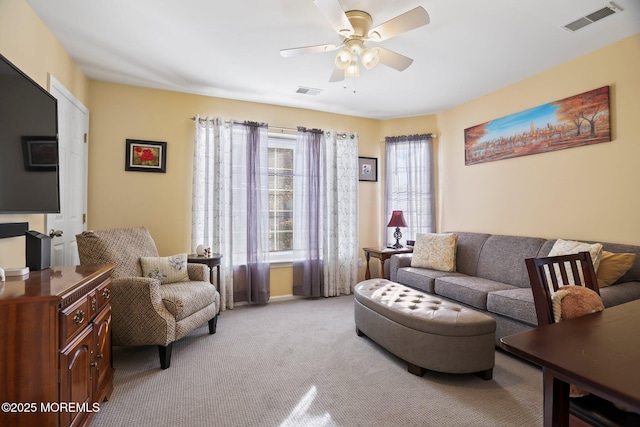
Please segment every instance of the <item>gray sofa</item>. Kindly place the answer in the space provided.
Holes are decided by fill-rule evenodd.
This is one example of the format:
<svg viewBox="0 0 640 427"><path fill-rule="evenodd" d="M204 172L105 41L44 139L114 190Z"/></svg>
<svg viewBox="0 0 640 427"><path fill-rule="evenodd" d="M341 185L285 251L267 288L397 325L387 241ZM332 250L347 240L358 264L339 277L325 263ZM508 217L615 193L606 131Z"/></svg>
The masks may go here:
<svg viewBox="0 0 640 427"><path fill-rule="evenodd" d="M525 263L526 258L547 256L556 241L542 238L485 234L469 232L454 232L458 235L455 272L445 272L421 268L411 267L411 254L392 255L388 268L390 280L439 296L443 298L486 313L497 320L496 345L500 346L500 339L505 336L524 331L537 326L536 314ZM603 250L616 253L631 252L637 255L631 268L612 285L599 290L605 307L610 307L640 298L640 246L600 242L603 246Z"/></svg>

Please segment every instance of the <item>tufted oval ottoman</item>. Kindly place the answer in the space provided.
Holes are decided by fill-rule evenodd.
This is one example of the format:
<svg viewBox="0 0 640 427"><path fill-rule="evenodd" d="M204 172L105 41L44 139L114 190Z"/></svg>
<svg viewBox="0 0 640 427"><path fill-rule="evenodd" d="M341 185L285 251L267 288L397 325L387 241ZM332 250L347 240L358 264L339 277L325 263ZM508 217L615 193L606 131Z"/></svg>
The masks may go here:
<svg viewBox="0 0 640 427"><path fill-rule="evenodd" d="M389 351L407 362L409 372L421 376L425 369L448 373L474 373L487 380L492 378L492 373L495 361L495 337L496 321L490 316L442 299L436 296L384 279L370 279L357 284L354 291L355 297L354 315L358 335L365 335Z"/></svg>

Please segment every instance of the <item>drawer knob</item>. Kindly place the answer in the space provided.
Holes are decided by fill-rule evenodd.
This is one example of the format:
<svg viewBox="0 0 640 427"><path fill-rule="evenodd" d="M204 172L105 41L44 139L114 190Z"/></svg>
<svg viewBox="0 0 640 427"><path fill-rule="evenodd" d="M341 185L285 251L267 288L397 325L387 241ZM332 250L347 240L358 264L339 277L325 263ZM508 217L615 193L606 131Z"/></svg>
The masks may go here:
<svg viewBox="0 0 640 427"><path fill-rule="evenodd" d="M78 310L75 315L73 319L75 324L81 324L84 320L85 316L85 312L81 310Z"/></svg>
<svg viewBox="0 0 640 427"><path fill-rule="evenodd" d="M106 288L104 289L102 294L104 299L108 299L110 295L110 289L108 288Z"/></svg>

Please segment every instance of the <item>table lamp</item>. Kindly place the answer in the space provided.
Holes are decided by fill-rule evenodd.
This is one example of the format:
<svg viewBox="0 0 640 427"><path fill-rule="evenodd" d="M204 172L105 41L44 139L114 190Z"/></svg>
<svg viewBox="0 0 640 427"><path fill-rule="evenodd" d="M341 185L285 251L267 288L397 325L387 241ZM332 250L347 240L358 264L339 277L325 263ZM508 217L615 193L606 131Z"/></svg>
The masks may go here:
<svg viewBox="0 0 640 427"><path fill-rule="evenodd" d="M393 235L397 242L392 247L398 249L403 247L399 242L402 237L402 235L400 231L400 227L408 227L403 216L403 212L399 210L393 210L391 218L388 224L388 227L397 227Z"/></svg>

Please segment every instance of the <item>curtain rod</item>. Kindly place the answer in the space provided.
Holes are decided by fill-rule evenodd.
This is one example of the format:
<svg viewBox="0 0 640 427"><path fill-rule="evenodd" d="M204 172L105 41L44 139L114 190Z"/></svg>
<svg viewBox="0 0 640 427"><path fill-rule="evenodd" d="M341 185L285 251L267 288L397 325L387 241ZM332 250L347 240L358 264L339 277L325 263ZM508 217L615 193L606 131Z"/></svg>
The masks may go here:
<svg viewBox="0 0 640 427"><path fill-rule="evenodd" d="M297 128L293 128L273 126L268 126L269 131L276 131L282 133L293 133L297 134L298 130ZM335 133L343 138L351 137L353 139L355 135L351 132L346 132L337 132ZM232 122L230 121L224 120L224 123L228 124ZM197 117L191 117L191 120L195 121ZM200 120L214 120L210 119L200 118Z"/></svg>
<svg viewBox="0 0 640 427"><path fill-rule="evenodd" d="M427 137L436 138L437 138L437 135L434 133L427 133L423 135L426 135ZM378 141L380 142L385 142L386 140L386 138L383 138ZM392 136L391 138L393 138Z"/></svg>
<svg viewBox="0 0 640 427"><path fill-rule="evenodd" d="M269 131L278 131L282 133L288 132L292 132L297 133L297 129L284 127L272 126L268 126ZM225 119L224 123L228 124L232 122ZM195 121L197 117L191 117L191 120ZM200 118L200 120L212 120L214 119L210 119Z"/></svg>

